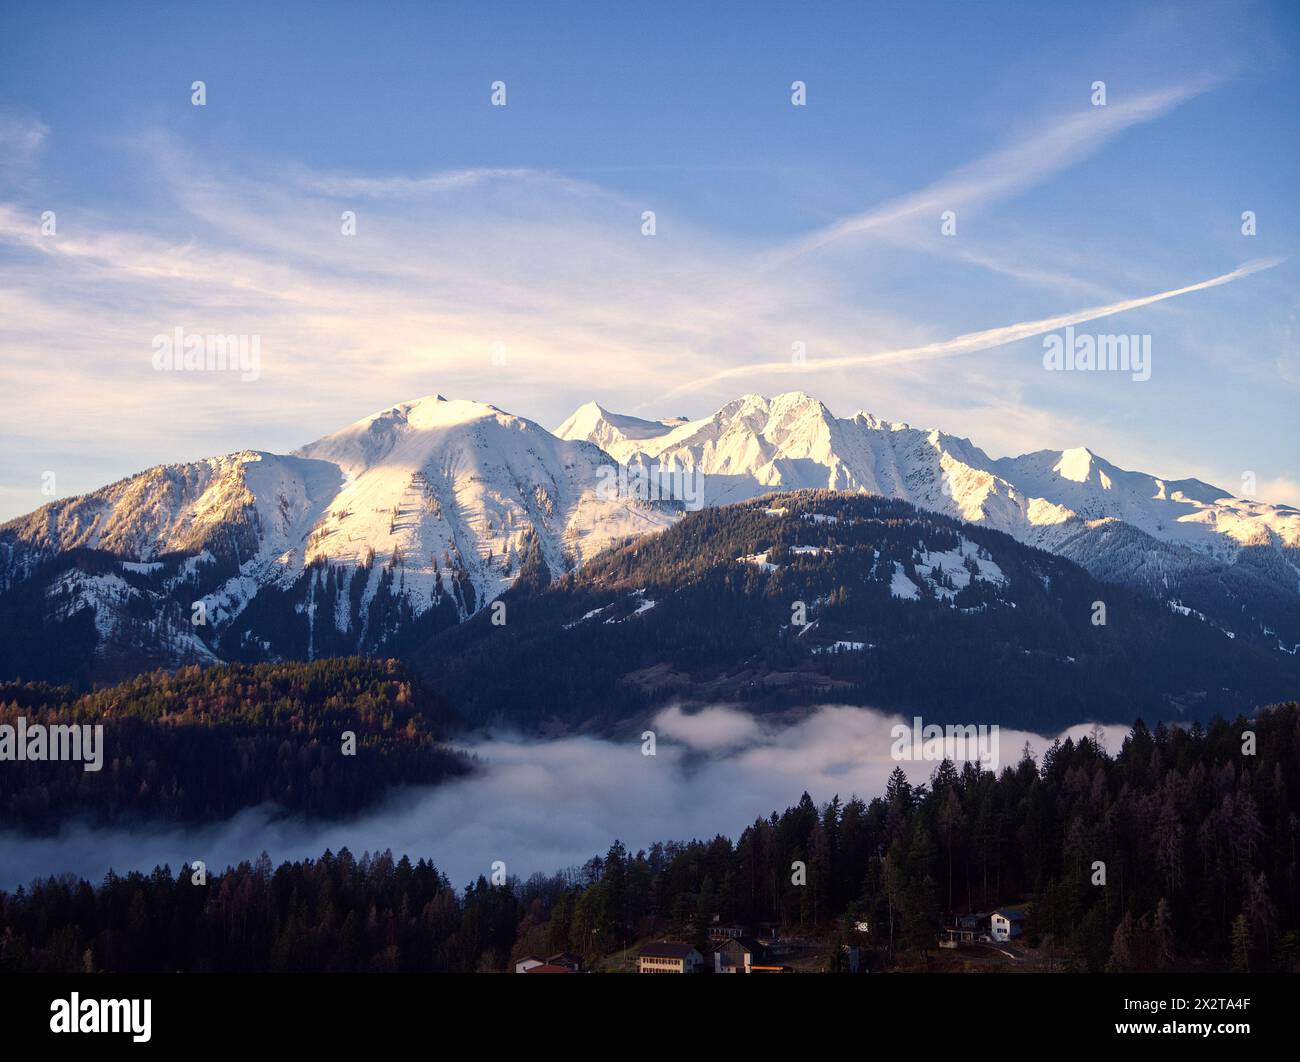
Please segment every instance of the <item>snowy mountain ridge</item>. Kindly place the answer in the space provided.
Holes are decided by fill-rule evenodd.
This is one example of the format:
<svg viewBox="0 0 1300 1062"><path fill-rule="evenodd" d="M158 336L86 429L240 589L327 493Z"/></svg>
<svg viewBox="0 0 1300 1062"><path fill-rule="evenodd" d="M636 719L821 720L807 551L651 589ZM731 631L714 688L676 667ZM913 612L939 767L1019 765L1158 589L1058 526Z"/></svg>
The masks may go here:
<svg viewBox="0 0 1300 1062"><path fill-rule="evenodd" d="M866 492L900 499L971 522L993 526L1031 544L1052 549L1090 521L1121 520L1157 539L1230 561L1243 546L1267 545L1300 548L1300 509L1237 498L1227 491L1193 479L1171 481L1144 473L1123 470L1083 447L1061 451L1046 450L995 460L966 439L879 418L862 410L847 418L836 418L819 400L799 391L770 398L747 394L700 420L655 422L609 414L592 402L582 407L556 430L559 437L594 441L622 463L704 471L709 505L742 500L771 490L817 488Z"/></svg>
<svg viewBox="0 0 1300 1062"><path fill-rule="evenodd" d="M490 405L434 395L379 411L286 455L249 451L149 469L80 497L60 499L0 527L0 601L42 574L43 618L64 624L89 613L101 643L158 642L174 660L380 651L473 614L512 585L529 553L556 575L584 563L611 544L671 525L683 507L606 489L615 466L696 474L703 484L705 505L721 505L776 491L816 488L881 495L997 530L1076 561L1104 580L1133 585L1202 613L1242 613L1288 645L1300 620L1300 509L1240 499L1199 480L1170 480L1121 469L1084 448L992 459L968 440L859 412L840 419L809 394L793 392L769 398L746 394L702 419L643 420L584 404L554 432Z"/></svg>
<svg viewBox="0 0 1300 1062"><path fill-rule="evenodd" d="M1002 531L1025 543L1074 560L1100 579L1133 587L1161 599L1195 601L1197 614L1214 614L1222 625L1252 628L1290 654L1300 646L1300 509L1236 497L1230 492L1195 479L1173 480L1120 468L1085 447L993 459L967 439L858 411L850 418L836 418L819 400L800 391L774 396L744 395L702 419L651 421L608 413L593 402L580 408L556 430L564 438L589 438L627 466L699 474L706 504L727 504L773 491L815 488L876 494Z"/></svg>

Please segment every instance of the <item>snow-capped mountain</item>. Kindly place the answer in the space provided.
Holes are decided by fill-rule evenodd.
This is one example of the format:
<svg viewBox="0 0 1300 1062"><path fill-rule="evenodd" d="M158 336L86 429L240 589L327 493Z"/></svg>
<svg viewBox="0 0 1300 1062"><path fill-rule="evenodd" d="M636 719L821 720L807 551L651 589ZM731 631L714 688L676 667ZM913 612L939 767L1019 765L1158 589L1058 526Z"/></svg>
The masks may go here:
<svg viewBox="0 0 1300 1062"><path fill-rule="evenodd" d="M710 505L742 500L771 490L823 488L880 494L1002 530L1024 541L1051 547L1091 520L1120 520L1162 541L1184 545L1222 560L1232 560L1243 545L1300 546L1300 510L1235 498L1227 491L1193 479L1171 481L1121 469L1083 447L994 460L966 439L879 418L861 410L848 419L834 417L821 401L798 391L770 398L748 394L700 420L647 421L606 412L593 402L583 406L556 430L561 438L593 441L621 462L703 471Z"/></svg>
<svg viewBox="0 0 1300 1062"><path fill-rule="evenodd" d="M481 403L434 397L392 407L299 449L295 456L336 470L343 480L314 522L305 547L305 561L358 563L373 553L375 559L399 559L408 591L427 597L433 593L438 573L451 577L447 557L469 574L479 602L493 599L514 580L525 538L535 533L543 560L554 574L581 563L613 541L667 526L672 511L601 490L601 469L612 466L609 457L595 446L558 438L532 422Z"/></svg>
<svg viewBox="0 0 1300 1062"><path fill-rule="evenodd" d="M55 502L0 528L0 590L13 590L35 575L43 578L42 622L63 623L89 611L101 646L132 637L169 646L162 662L232 656L308 656L389 648L409 628L459 620L481 608L513 582L530 550L556 575L584 561L616 540L665 527L675 515L674 506L612 495L600 486L612 459L590 443L560 439L531 421L480 403L432 396L378 412L285 456L249 451L187 464L158 466L87 495Z"/></svg>
<svg viewBox="0 0 1300 1062"><path fill-rule="evenodd" d="M0 634L20 644L35 631L117 648L142 646L145 662L306 656L399 650L477 612L511 585L529 562L558 575L631 535L662 530L679 516L684 506L610 488L609 473L619 466L696 474L708 506L740 501L771 491L817 488L880 495L1008 533L1020 541L1073 559L1104 580L1129 584L1230 630L1273 638L1289 652L1300 642L1300 509L1245 500L1198 480L1170 480L1121 469L1083 448L992 459L968 440L861 413L838 419L817 399L797 392L769 398L745 395L702 419L647 420L611 413L590 402L554 432L483 403L428 397L382 410L286 455L247 451L179 465L161 465L81 497L58 500L0 527ZM24 654L37 657L52 639L42 636Z"/></svg>
<svg viewBox="0 0 1300 1062"><path fill-rule="evenodd" d="M822 488L878 494L1006 532L1026 543L1072 558L1103 579L1129 584L1179 605L1191 598L1200 612L1232 613L1293 653L1300 638L1300 509L1252 501L1195 479L1172 480L1119 468L1084 447L993 459L969 440L859 412L848 418L835 418L820 400L794 391L771 398L747 394L702 419L650 421L609 413L593 402L582 406L556 430L562 438L592 440L625 465L702 473L705 502L723 505L775 490Z"/></svg>
<svg viewBox="0 0 1300 1062"><path fill-rule="evenodd" d="M822 488L879 494L1004 531L1028 543L1055 551L1098 521L1121 521L1158 541L1187 548L1228 563L1246 546L1300 547L1300 509L1235 498L1230 492L1193 479L1171 480L1121 469L1084 448L1039 452L994 460L966 439L879 418L861 410L849 418L836 418L819 400L797 391L770 398L748 394L700 420L649 421L608 413L592 402L582 407L556 430L560 438L592 440L621 462L702 471L709 505L741 500L772 490ZM1292 573L1290 588L1297 589L1298 571Z"/></svg>

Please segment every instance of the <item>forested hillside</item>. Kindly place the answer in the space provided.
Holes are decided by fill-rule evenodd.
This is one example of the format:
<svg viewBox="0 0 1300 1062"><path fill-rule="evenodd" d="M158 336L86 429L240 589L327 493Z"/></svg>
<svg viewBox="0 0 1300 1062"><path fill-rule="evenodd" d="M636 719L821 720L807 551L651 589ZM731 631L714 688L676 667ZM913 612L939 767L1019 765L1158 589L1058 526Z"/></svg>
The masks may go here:
<svg viewBox="0 0 1300 1062"><path fill-rule="evenodd" d="M498 604L458 627L444 631L410 656L413 666L469 720L550 729L633 726L669 701L744 703L754 711L842 702L923 715L928 722L994 722L1048 733L1088 719L1206 719L1293 696L1300 687L1300 658L1278 650L1276 638L1252 638L1211 617L1176 612L1148 597L1095 579L1077 565L999 533L878 497L807 490L689 514L668 530L607 552L579 570L553 579L537 561Z"/></svg>
<svg viewBox="0 0 1300 1062"><path fill-rule="evenodd" d="M794 806L757 820L738 837L656 844L632 855L620 842L579 869L492 886L482 878L458 893L431 862L383 855L357 860L347 852L274 868L266 857L193 884L189 869L108 877L100 884L51 878L0 898L0 970L503 970L514 955L570 950L593 962L639 939L667 934L700 941L714 918L749 925L768 920L835 940L847 921L869 921L878 965L917 967L953 915L1028 900L1027 942L1063 969L1296 969L1300 904L1296 841L1300 814L1300 705L1292 702L1231 723L1152 731L1140 722L1114 756L1089 739L1061 743L996 775L943 761L926 785L911 785L898 770L882 795L836 798L819 807L806 795ZM792 883L794 862L806 864L806 885ZM1254 754L1243 754L1245 733L1254 734ZM1105 884L1095 884L1097 863L1105 864Z"/></svg>
<svg viewBox="0 0 1300 1062"><path fill-rule="evenodd" d="M396 785L433 783L469 769L466 759L440 744L456 716L394 660L343 658L304 663L186 667L173 673L155 672L86 695L42 684L0 684L0 723L103 725L103 768L88 772L81 761L5 762L0 770L0 809L7 827L28 831L50 830L76 817L97 825L143 819L185 822L210 821L265 802L312 815L333 816L357 811ZM355 733L356 755L343 755L344 732Z"/></svg>

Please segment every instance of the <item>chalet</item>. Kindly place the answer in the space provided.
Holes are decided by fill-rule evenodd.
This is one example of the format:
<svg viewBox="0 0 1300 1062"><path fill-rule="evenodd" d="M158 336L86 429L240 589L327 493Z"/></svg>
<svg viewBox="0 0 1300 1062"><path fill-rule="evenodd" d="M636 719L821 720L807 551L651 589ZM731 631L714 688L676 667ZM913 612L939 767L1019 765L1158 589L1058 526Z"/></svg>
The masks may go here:
<svg viewBox="0 0 1300 1062"><path fill-rule="evenodd" d="M1004 942L1017 938L1023 933L1026 916L1024 908L1008 907L995 910L990 917L990 935L993 941Z"/></svg>
<svg viewBox="0 0 1300 1062"><path fill-rule="evenodd" d="M526 973L530 970L545 964L545 960L530 955L523 958L516 962L514 967L515 973L520 974Z"/></svg>
<svg viewBox="0 0 1300 1062"><path fill-rule="evenodd" d="M756 941L742 935L728 939L713 950L714 973L750 973L755 963L762 963L764 950Z"/></svg>
<svg viewBox="0 0 1300 1062"><path fill-rule="evenodd" d="M567 952L563 952L548 957L545 961L546 964L563 967L571 972L577 973L582 972L583 961L581 957Z"/></svg>
<svg viewBox="0 0 1300 1062"><path fill-rule="evenodd" d="M638 957L638 973L696 973L701 971L704 960L700 952L691 944L682 942L660 941L645 945L641 950Z"/></svg>
<svg viewBox="0 0 1300 1062"><path fill-rule="evenodd" d="M730 939L737 939L744 935L744 931L743 927L735 925L713 925L708 930L708 937L710 941L724 941Z"/></svg>
<svg viewBox="0 0 1300 1062"><path fill-rule="evenodd" d="M964 944L970 944L990 939L990 914L968 914L956 916L953 927L945 930L945 939L939 942L941 947L952 949Z"/></svg>

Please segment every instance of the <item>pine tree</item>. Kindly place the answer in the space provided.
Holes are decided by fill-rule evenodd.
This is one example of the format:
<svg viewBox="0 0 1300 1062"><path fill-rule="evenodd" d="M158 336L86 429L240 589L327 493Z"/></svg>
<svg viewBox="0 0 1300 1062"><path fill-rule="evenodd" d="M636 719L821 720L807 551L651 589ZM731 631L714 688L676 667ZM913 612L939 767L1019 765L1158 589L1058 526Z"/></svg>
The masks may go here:
<svg viewBox="0 0 1300 1062"><path fill-rule="evenodd" d="M1158 904L1154 921L1155 956L1158 967L1164 969L1173 965L1175 954L1175 937L1172 912L1168 901L1162 897Z"/></svg>
<svg viewBox="0 0 1300 1062"><path fill-rule="evenodd" d="M1137 968L1136 954L1135 927L1131 913L1125 913L1114 933L1109 960L1106 965L1106 971L1113 973L1134 972Z"/></svg>
<svg viewBox="0 0 1300 1062"><path fill-rule="evenodd" d="M1248 972L1250 968L1251 934L1248 920L1245 914L1239 914L1232 923L1231 942L1232 968L1239 972Z"/></svg>

